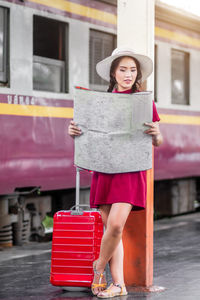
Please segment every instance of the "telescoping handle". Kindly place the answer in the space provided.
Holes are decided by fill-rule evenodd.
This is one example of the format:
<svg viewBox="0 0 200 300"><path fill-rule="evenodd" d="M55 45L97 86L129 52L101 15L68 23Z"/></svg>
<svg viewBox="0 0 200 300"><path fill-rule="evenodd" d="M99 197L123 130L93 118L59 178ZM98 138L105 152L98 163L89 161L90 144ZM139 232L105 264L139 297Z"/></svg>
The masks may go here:
<svg viewBox="0 0 200 300"><path fill-rule="evenodd" d="M80 204L80 171L84 171L85 170L78 167L76 167L76 204L70 208L71 212L71 215L82 215L84 211L83 209L84 207L88 207L89 209L89 211L90 209L91 211L90 206L89 204ZM97 211L97 209L96 208L92 208L92 211Z"/></svg>
<svg viewBox="0 0 200 300"><path fill-rule="evenodd" d="M78 167L76 167L76 200L75 198L76 202L76 206L79 207L80 203L80 168Z"/></svg>
<svg viewBox="0 0 200 300"><path fill-rule="evenodd" d="M82 169L78 167L76 167L76 191L75 204L72 208L71 206L71 215L82 215L84 211L82 210L84 209L80 207L87 207L90 205L86 205L84 204L80 205L80 172Z"/></svg>
<svg viewBox="0 0 200 300"><path fill-rule="evenodd" d="M80 171L84 171L85 170L78 167L76 167L76 190L75 205L70 209L71 211L71 215L82 215L84 212L83 208L86 207L88 207L89 209L90 205L88 204L80 204ZM96 211L96 209L91 209L94 211Z"/></svg>

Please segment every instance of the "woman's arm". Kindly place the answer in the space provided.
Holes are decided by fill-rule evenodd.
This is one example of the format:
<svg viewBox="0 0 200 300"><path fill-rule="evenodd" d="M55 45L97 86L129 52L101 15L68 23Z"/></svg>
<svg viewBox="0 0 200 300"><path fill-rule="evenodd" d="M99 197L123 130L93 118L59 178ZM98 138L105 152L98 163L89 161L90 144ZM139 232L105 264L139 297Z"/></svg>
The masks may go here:
<svg viewBox="0 0 200 300"><path fill-rule="evenodd" d="M154 146L159 146L163 143L163 139L162 135L160 131L158 122L153 122L149 123L145 123L144 125L149 126L147 127L151 127L145 131L145 133L151 135L152 137L152 142Z"/></svg>
<svg viewBox="0 0 200 300"><path fill-rule="evenodd" d="M78 128L78 127L74 121L72 120L71 119L70 124L68 127L68 134L73 138L76 136L80 136L81 134L82 133L80 128Z"/></svg>

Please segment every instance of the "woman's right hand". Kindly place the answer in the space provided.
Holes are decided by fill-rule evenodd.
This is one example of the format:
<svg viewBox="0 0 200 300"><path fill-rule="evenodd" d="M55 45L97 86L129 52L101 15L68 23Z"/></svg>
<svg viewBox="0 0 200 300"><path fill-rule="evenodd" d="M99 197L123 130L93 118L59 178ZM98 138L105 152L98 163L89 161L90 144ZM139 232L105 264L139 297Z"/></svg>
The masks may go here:
<svg viewBox="0 0 200 300"><path fill-rule="evenodd" d="M72 137L74 138L76 136L80 136L82 133L81 129L79 128L73 120L72 121L71 119L70 124L68 127L68 134Z"/></svg>

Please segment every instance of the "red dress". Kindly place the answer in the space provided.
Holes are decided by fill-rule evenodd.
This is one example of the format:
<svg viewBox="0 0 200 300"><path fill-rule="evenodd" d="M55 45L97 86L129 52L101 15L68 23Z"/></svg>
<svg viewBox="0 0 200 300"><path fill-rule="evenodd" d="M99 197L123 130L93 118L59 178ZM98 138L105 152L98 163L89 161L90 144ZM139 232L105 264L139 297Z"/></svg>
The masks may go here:
<svg viewBox="0 0 200 300"><path fill-rule="evenodd" d="M97 208L101 205L106 204L111 204L120 202L132 204L134 210L141 210L145 208L146 204L146 171L141 171L137 172L133 172L113 174L109 174L97 172L93 172L90 195L90 208ZM153 123L160 120L154 101L153 104ZM129 93L132 91L129 90L122 93ZM116 90L113 92L117 92Z"/></svg>

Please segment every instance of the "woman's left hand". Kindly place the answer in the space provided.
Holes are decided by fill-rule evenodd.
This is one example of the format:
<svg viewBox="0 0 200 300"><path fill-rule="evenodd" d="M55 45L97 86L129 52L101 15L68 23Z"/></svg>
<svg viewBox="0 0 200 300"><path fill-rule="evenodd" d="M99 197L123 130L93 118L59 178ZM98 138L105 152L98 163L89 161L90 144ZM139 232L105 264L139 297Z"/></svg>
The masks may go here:
<svg viewBox="0 0 200 300"><path fill-rule="evenodd" d="M152 136L152 141L154 146L159 146L161 143L162 145L163 139L160 131L158 122L153 122L149 123L145 123L143 124L147 126L150 128L143 132Z"/></svg>

